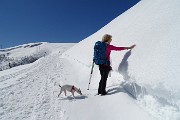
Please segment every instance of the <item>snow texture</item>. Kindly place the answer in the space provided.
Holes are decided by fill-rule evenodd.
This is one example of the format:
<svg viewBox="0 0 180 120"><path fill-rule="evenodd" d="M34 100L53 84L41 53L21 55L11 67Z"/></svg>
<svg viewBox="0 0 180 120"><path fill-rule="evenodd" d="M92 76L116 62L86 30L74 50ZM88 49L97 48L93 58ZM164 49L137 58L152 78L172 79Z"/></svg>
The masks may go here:
<svg viewBox="0 0 180 120"><path fill-rule="evenodd" d="M27 54L30 55L37 53L38 46L47 46L49 51L46 56L40 57L34 63L17 66L6 70L0 71L0 119L5 120L92 120L96 119L103 120L153 120L180 120L180 83L178 75L180 72L180 52L178 52L180 35L180 18L179 14L180 10L180 0L159 0L153 1L147 0L143 0L115 19L94 34L76 44L63 44L45 43L39 44L34 43L15 47L7 49L0 50L0 52L9 56L21 57ZM111 77L108 78L106 90L109 93L105 96L96 95L100 76L98 66L94 66L93 72L90 84L90 90L87 90L93 58L93 46L96 41L101 40L102 36L107 33L113 36L112 44L116 46L129 46L133 44L137 45L134 49L117 52L111 52L111 60L113 71L111 71ZM75 98L68 92L66 97L63 93L59 98L57 96L60 90L59 84L62 85L69 84L81 88L83 95L75 94ZM30 45L34 45L30 51ZM42 56L44 52L40 53Z"/></svg>

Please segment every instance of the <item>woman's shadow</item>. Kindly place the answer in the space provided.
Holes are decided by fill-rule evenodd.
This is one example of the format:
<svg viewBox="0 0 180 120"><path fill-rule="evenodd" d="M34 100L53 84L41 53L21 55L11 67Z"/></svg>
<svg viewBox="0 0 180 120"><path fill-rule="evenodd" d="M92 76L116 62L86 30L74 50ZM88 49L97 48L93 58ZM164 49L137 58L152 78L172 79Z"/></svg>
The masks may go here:
<svg viewBox="0 0 180 120"><path fill-rule="evenodd" d="M128 58L129 58L131 54L131 50L127 52L124 56L120 64L119 63L118 71L123 77L125 81L127 81L131 78L130 77L128 74ZM134 96L130 93L127 91L126 92L125 86L125 82L122 82L120 85L110 89L106 92L108 92L108 95L116 94L117 93L122 92L126 93L130 96L134 98Z"/></svg>
<svg viewBox="0 0 180 120"><path fill-rule="evenodd" d="M121 85L122 87L126 92L127 93L132 96L132 97L136 99L139 95L143 95L148 93L147 92L145 88L139 85L134 81L130 80L132 79L128 72L128 69L129 65L128 60L131 55L131 50L127 52L124 56L120 64L119 63L118 71L123 77L123 78L125 81L121 83L120 87Z"/></svg>
<svg viewBox="0 0 180 120"><path fill-rule="evenodd" d="M130 78L130 76L128 74L128 64L129 66L128 62L128 58L129 58L131 54L131 50L127 52L124 56L120 64L119 63L118 72L123 76L124 80L129 80Z"/></svg>

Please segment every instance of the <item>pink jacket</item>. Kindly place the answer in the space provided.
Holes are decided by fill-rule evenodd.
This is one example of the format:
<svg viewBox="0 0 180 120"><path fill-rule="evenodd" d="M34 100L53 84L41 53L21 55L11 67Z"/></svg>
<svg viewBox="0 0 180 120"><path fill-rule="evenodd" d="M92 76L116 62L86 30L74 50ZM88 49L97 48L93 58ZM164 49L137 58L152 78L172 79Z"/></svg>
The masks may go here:
<svg viewBox="0 0 180 120"><path fill-rule="evenodd" d="M110 61L110 54L111 50L119 51L127 49L124 47L118 47L108 44L106 50L106 54L105 52L107 60Z"/></svg>

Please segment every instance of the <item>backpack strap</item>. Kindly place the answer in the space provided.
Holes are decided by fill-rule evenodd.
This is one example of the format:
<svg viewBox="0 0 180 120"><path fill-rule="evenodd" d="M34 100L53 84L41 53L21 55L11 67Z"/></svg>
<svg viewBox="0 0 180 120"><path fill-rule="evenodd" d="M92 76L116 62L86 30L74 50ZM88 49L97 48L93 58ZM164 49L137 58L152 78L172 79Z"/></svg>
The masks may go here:
<svg viewBox="0 0 180 120"><path fill-rule="evenodd" d="M110 61L107 60L111 57L110 56L111 50L106 59L106 65L110 65ZM107 44L106 49L107 47L107 46L110 44Z"/></svg>

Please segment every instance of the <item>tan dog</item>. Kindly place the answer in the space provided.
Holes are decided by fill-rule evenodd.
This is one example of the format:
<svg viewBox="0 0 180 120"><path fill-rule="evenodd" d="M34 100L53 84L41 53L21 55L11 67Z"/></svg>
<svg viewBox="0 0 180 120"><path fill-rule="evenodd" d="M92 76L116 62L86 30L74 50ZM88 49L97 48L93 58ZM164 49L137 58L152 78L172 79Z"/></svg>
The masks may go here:
<svg viewBox="0 0 180 120"><path fill-rule="evenodd" d="M66 91L68 91L72 93L72 94L74 98L74 92L76 92L81 95L82 95L80 88L79 89L77 88L73 85L63 85L62 88L59 84L59 87L61 87L60 93L58 94L58 98L60 96L63 91L64 91L66 97Z"/></svg>

